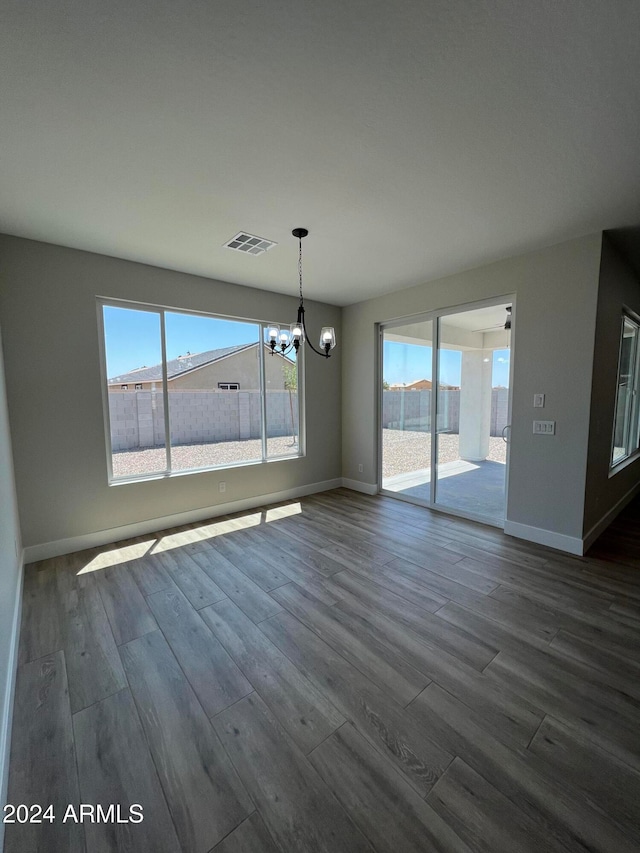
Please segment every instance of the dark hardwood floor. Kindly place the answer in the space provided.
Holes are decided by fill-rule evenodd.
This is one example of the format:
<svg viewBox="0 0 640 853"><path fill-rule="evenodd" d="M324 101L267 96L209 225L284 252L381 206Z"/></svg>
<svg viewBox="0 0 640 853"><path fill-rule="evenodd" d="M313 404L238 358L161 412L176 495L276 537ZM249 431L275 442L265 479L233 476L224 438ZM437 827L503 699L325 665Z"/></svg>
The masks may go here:
<svg viewBox="0 0 640 853"><path fill-rule="evenodd" d="M534 852L640 850L640 501L629 506L586 558L575 558L504 536L499 530L430 512L396 500L338 490L27 566L9 781L9 803L54 805L55 822L6 825L6 853L89 851L216 853L334 853L436 851ZM119 805L120 822L62 820L68 805ZM143 806L143 822L126 822L132 803Z"/></svg>

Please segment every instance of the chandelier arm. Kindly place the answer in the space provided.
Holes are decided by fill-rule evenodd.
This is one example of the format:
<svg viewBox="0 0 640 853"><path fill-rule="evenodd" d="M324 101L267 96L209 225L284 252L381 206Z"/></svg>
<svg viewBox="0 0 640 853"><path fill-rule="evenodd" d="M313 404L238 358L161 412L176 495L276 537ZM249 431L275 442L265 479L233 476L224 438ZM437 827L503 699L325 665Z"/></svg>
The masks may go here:
<svg viewBox="0 0 640 853"><path fill-rule="evenodd" d="M322 352L316 349L311 342L308 334L306 329L304 311L302 305L300 310L301 316L302 326L304 331L306 344L317 354L323 357L328 358L332 356L327 352Z"/></svg>
<svg viewBox="0 0 640 853"><path fill-rule="evenodd" d="M280 345L276 345L271 351L271 355L277 354L282 355L287 355L294 347L293 343L291 343L283 350Z"/></svg>

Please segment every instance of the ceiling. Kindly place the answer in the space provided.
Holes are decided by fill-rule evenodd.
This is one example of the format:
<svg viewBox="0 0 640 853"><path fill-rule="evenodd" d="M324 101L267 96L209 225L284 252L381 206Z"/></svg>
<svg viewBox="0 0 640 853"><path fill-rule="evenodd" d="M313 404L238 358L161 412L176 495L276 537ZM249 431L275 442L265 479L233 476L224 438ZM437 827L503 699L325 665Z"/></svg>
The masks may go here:
<svg viewBox="0 0 640 853"><path fill-rule="evenodd" d="M272 290L295 294L297 244L289 232L299 225L311 230L304 243L305 294L341 305L601 229L626 228L640 224L640 4L635 0L539 0L529 4L503 0L400 0L246 1L241 4L217 0L4 0L0 21L0 231ZM221 246L241 230L279 243L256 258Z"/></svg>

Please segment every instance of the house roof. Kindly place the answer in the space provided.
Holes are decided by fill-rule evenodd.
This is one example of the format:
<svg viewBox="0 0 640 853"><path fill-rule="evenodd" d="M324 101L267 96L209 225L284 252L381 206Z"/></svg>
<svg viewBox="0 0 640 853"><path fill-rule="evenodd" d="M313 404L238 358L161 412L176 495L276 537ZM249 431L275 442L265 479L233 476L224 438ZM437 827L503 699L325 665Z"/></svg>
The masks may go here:
<svg viewBox="0 0 640 853"><path fill-rule="evenodd" d="M167 376L169 380L204 366L215 362L250 348L257 346L257 342L249 343L211 350L195 354L189 354L167 361ZM119 375L109 379L108 384L120 384L162 381L162 363L148 367L142 367Z"/></svg>

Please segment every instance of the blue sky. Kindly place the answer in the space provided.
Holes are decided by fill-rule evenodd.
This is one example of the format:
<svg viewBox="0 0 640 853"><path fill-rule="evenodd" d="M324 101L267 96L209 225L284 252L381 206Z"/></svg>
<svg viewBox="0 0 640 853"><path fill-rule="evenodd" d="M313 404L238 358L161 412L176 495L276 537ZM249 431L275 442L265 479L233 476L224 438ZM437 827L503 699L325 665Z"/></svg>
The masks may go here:
<svg viewBox="0 0 640 853"><path fill-rule="evenodd" d="M432 379L431 362L433 348L390 341L384 341L383 377L389 384L408 383L421 379ZM440 381L446 384L457 386L461 384L460 370L461 362L461 353L453 350L442 350L440 357ZM492 386L509 386L509 368L510 350L496 350L493 354Z"/></svg>
<svg viewBox="0 0 640 853"><path fill-rule="evenodd" d="M158 364L161 360L160 318L158 313L104 306L104 321L108 378L114 377L140 367ZM202 316L166 312L166 339L168 360L188 352L195 353L255 341L259 336L258 325ZM420 379L431 379L431 348L389 341L384 342L384 379L391 384L403 382L407 383ZM441 382L452 385L460 385L460 352L443 350L441 356ZM509 386L509 350L496 350L493 356L493 386Z"/></svg>
<svg viewBox="0 0 640 853"><path fill-rule="evenodd" d="M149 312L105 306L104 315L107 367L107 374L110 378L143 366L151 366L161 363L160 323L159 314ZM260 328L255 324L232 322L198 315L178 314L166 312L166 334L167 356L169 360L189 352L194 353L257 341Z"/></svg>

